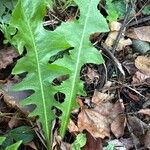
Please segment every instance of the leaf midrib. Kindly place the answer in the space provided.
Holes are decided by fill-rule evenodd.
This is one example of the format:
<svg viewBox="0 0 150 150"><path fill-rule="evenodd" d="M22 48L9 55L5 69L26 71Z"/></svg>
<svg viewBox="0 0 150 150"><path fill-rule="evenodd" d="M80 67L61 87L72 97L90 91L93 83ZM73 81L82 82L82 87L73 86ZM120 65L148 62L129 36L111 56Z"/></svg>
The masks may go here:
<svg viewBox="0 0 150 150"><path fill-rule="evenodd" d="M70 114L70 109L71 107L73 102L74 94L77 94L75 93L74 92L74 91L76 83L77 76L78 72L80 57L83 43L84 37L86 30L88 20L90 11L90 7L92 2L92 0L91 0L88 7L87 17L86 17L83 30L82 33L80 44L78 50L77 60L76 62L74 76L72 83L71 90L70 94L71 92L69 103L69 107L68 107L69 109L67 109L67 113L65 114ZM64 134L68 123L69 122L65 120L68 120L68 115L67 115L64 122L65 122L64 124L64 128L63 126L61 132L63 136Z"/></svg>
<svg viewBox="0 0 150 150"><path fill-rule="evenodd" d="M37 68L38 76L39 80L38 80L39 82L42 99L43 107L44 107L43 111L44 111L45 124L43 123L42 123L46 128L45 135L46 133L47 139L48 140L49 140L49 136L48 133L49 135L49 130L48 117L47 117L48 115L46 107L46 103L45 103L46 101L44 92L44 88L42 82L41 70L40 67L39 58L36 46L34 37L32 36L34 35L31 28L30 23L30 22L27 18L24 12L25 21L26 20L29 32L30 33L33 45L34 53L35 53Z"/></svg>

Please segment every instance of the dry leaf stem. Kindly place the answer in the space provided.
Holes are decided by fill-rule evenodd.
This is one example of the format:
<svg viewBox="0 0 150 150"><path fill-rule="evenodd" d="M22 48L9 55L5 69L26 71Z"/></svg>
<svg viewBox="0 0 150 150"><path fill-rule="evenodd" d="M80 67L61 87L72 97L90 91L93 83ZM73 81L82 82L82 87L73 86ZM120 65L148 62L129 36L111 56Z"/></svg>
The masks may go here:
<svg viewBox="0 0 150 150"><path fill-rule="evenodd" d="M126 24L128 20L130 13L133 7L133 5L131 1L132 0L130 0L128 4L127 10L125 16L121 27L119 31L115 41L114 42L112 49L112 53L114 54L116 49L117 49L120 39L124 30L126 26Z"/></svg>

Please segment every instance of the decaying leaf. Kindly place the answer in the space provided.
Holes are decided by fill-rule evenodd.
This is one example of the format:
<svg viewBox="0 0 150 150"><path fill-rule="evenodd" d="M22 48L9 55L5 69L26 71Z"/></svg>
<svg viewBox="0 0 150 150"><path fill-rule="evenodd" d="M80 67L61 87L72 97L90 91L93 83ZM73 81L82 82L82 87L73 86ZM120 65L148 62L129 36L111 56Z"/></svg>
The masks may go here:
<svg viewBox="0 0 150 150"><path fill-rule="evenodd" d="M86 144L83 149L84 150L93 150L91 149L96 150L102 150L103 148L102 143L102 139L101 138L97 138L95 139L91 134L87 132L87 140Z"/></svg>
<svg viewBox="0 0 150 150"><path fill-rule="evenodd" d="M138 111L138 113L143 114L150 116L150 109L148 108L144 109L142 109Z"/></svg>
<svg viewBox="0 0 150 150"><path fill-rule="evenodd" d="M86 82L89 83L89 84L95 82L93 81L98 81L99 77L98 73L94 70L89 67L87 69L87 75L86 73L87 79L86 77Z"/></svg>
<svg viewBox="0 0 150 150"><path fill-rule="evenodd" d="M148 130L144 138L144 146L146 149L150 149L150 130Z"/></svg>
<svg viewBox="0 0 150 150"><path fill-rule="evenodd" d="M121 144L122 142L124 146L125 146L126 150L128 150L134 147L133 141L132 138L121 138L120 140Z"/></svg>
<svg viewBox="0 0 150 150"><path fill-rule="evenodd" d="M57 149L66 150L70 150L71 148L71 144L64 142L63 141L61 137L59 136L57 131L54 132L54 137L52 145L52 150L59 150Z"/></svg>
<svg viewBox="0 0 150 150"><path fill-rule="evenodd" d="M150 76L150 57L144 56L138 56L135 60L135 66L143 73L148 76Z"/></svg>
<svg viewBox="0 0 150 150"><path fill-rule="evenodd" d="M117 117L120 112L120 109L117 108L122 106L118 103L113 104L108 101L104 102L101 102L98 107L97 105L94 109L91 109L83 108L78 116L78 127L80 131L87 130L93 137L98 138L98 137L102 138L109 137L110 135L110 125L114 119L115 118Z"/></svg>
<svg viewBox="0 0 150 150"><path fill-rule="evenodd" d="M115 118L111 125L111 130L116 137L117 138L122 137L124 134L124 129L126 125L126 119L125 115L117 115L119 116Z"/></svg>
<svg viewBox="0 0 150 150"><path fill-rule="evenodd" d="M20 120L15 117L12 117L8 123L9 128L12 129L19 126L20 122Z"/></svg>
<svg viewBox="0 0 150 150"><path fill-rule="evenodd" d="M122 25L121 23L114 21L112 22L111 22L109 26L111 31L110 31L106 40L105 41L106 46L111 49L114 43L114 42L116 39L118 35L120 29ZM123 34L119 41L118 46L116 50L119 51L120 51L125 47L132 44L132 42L129 38L127 39L124 38L124 36Z"/></svg>
<svg viewBox="0 0 150 150"><path fill-rule="evenodd" d="M114 21L112 22L111 22L109 26L111 31L119 31L122 25L121 23Z"/></svg>
<svg viewBox="0 0 150 150"><path fill-rule="evenodd" d="M1 49L0 52L0 69L4 69L8 66L6 65L9 65L13 63L13 59L17 58L19 55L13 47L7 47L9 48Z"/></svg>
<svg viewBox="0 0 150 150"><path fill-rule="evenodd" d="M96 90L95 89L94 94L92 98L92 102L98 105L100 103L105 101L109 101L113 99L114 97L114 95L112 94L103 93L99 92Z"/></svg>
<svg viewBox="0 0 150 150"><path fill-rule="evenodd" d="M30 142L26 144L24 144L34 150L38 150L38 149L33 141Z"/></svg>
<svg viewBox="0 0 150 150"><path fill-rule="evenodd" d="M129 75L133 76L137 70L137 68L135 66L133 61L131 60L125 60L122 64L125 69L128 73Z"/></svg>
<svg viewBox="0 0 150 150"><path fill-rule="evenodd" d="M68 125L68 128L70 132L78 132L80 130L78 128L72 120L70 118L70 121Z"/></svg>
<svg viewBox="0 0 150 150"><path fill-rule="evenodd" d="M107 47L111 49L113 45L115 40L116 40L118 33L118 31L113 31L109 33L107 39L105 41L106 46L109 46ZM132 44L132 41L128 38L129 39L125 39L124 37L122 37L119 42L118 45L117 49L115 50L120 51L125 47Z"/></svg>
<svg viewBox="0 0 150 150"><path fill-rule="evenodd" d="M144 74L139 71L137 71L132 78L132 83L134 83L138 84L143 82L147 79L150 78L150 76L148 76Z"/></svg>
<svg viewBox="0 0 150 150"><path fill-rule="evenodd" d="M128 29L126 33L126 37L127 36L134 39L138 39L144 41L150 42L150 26L143 26L141 27Z"/></svg>
<svg viewBox="0 0 150 150"><path fill-rule="evenodd" d="M141 138L144 136L148 128L148 125L142 121L138 118L134 116L135 117L129 116L128 117L128 121L130 126L133 133L138 139L143 140ZM142 140L141 142L143 142Z"/></svg>

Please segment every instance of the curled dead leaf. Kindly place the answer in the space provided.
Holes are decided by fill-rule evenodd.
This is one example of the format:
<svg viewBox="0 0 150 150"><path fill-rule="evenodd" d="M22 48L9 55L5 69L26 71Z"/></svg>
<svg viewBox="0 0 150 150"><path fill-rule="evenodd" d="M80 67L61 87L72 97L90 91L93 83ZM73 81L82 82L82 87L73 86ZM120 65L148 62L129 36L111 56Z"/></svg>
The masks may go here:
<svg viewBox="0 0 150 150"><path fill-rule="evenodd" d="M134 39L138 39L144 41L150 42L150 26L143 26L141 27L128 29L126 33L126 36Z"/></svg>
<svg viewBox="0 0 150 150"><path fill-rule="evenodd" d="M150 76L150 57L144 56L138 56L135 60L135 66L143 73L148 76Z"/></svg>

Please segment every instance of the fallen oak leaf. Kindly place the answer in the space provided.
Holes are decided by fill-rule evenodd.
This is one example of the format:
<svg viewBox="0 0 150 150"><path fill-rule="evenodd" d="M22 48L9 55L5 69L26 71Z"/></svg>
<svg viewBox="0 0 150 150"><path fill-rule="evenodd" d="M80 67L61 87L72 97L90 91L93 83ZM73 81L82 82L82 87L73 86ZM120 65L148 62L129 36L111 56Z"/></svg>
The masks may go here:
<svg viewBox="0 0 150 150"><path fill-rule="evenodd" d="M108 124L109 126L109 121L108 123L104 116L99 114L100 113L93 110L87 109L83 109L79 115L78 116L78 124L79 130L82 132L85 128L93 137L97 138L99 137L103 138L111 136L110 135L110 130Z"/></svg>
<svg viewBox="0 0 150 150"><path fill-rule="evenodd" d="M82 108L81 111L78 116L78 127L80 132L84 131L82 130L87 130L93 137L97 138L101 138L110 137L110 126L114 119L115 118L117 117L120 112L121 109L118 109L119 104L120 106L121 107L120 103L116 102L118 103L113 104L108 101L107 101L105 102L100 103L100 105L92 109Z"/></svg>

